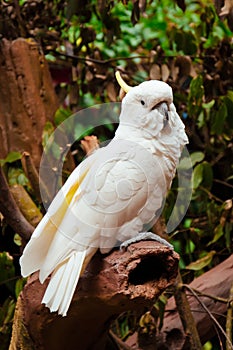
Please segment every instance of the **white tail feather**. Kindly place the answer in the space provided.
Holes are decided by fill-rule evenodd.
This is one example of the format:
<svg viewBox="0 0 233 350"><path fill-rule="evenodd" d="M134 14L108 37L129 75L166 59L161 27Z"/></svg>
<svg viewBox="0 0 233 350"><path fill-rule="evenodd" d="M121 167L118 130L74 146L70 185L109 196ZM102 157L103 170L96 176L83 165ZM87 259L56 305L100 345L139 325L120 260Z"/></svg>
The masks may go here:
<svg viewBox="0 0 233 350"><path fill-rule="evenodd" d="M78 282L84 261L86 255L86 251L78 251L73 253L70 257L56 268L53 273L51 277L50 281L43 298L42 303L49 307L51 312L58 311L62 316L66 316L67 311L70 305L75 289Z"/></svg>

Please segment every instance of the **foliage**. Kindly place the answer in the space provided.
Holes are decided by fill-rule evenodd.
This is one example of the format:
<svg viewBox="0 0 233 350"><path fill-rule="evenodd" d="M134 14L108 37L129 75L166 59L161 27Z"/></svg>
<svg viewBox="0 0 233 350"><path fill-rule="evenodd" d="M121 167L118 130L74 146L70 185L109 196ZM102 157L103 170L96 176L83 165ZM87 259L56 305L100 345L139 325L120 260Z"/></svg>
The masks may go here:
<svg viewBox="0 0 233 350"><path fill-rule="evenodd" d="M233 158L232 147L233 121L232 117L233 103L233 86L232 33L227 23L227 18L219 18L211 0L195 1L191 0L172 2L168 0L154 1L105 1L83 0L63 2L59 0L49 1L29 1L21 0L18 7L14 1L2 2L0 16L0 31L2 36L9 39L14 39L20 36L33 38L41 44L50 65L50 69L60 102L60 107L55 116L54 124L58 125L73 113L81 108L102 102L116 101L119 92L113 78L114 68L119 67L132 86L146 79L162 79L173 87L175 104L185 124L190 141L189 149L193 167L193 190L191 204L183 221L172 235L172 242L181 256L180 267L185 271L185 279L189 281L225 259L231 252L233 222L232 218ZM0 335L10 334L9 324L12 320L13 309L18 292L23 283L20 278L16 284L14 279L19 275L18 264L19 247L15 247L13 240L14 234L2 221L0 265L5 264L7 273L0 272L0 288L4 288L0 302ZM0 162L5 168L10 182L21 183L33 197L32 190L19 164L20 154L14 152ZM177 182L175 181L169 194L163 214L167 221L177 194ZM126 316L116 325L119 335L126 336L129 332L130 316ZM94 131L100 139L106 139L113 135L114 127ZM55 126L48 123L43 134L44 145ZM75 161L79 162L80 158L76 156Z"/></svg>

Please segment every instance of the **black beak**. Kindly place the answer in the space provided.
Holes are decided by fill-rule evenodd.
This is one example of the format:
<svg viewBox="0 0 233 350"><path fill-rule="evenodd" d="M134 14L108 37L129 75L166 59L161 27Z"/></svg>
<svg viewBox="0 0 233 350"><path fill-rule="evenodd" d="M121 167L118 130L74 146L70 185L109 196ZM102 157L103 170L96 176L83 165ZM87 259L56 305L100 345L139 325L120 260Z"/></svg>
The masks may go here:
<svg viewBox="0 0 233 350"><path fill-rule="evenodd" d="M165 116L163 122L164 127L166 127L167 123L168 124L169 119L168 108L165 112Z"/></svg>
<svg viewBox="0 0 233 350"><path fill-rule="evenodd" d="M158 104L152 107L154 108L150 109L153 110L158 109L164 116L164 118L163 123L165 128L168 123L169 119L168 106L166 102L162 102Z"/></svg>

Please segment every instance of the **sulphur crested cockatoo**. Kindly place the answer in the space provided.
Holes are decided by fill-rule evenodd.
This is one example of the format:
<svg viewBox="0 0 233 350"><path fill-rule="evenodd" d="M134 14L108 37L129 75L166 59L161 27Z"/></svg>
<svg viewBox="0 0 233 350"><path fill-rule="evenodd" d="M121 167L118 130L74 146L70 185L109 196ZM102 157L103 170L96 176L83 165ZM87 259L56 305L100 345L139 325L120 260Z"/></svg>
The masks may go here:
<svg viewBox="0 0 233 350"><path fill-rule="evenodd" d="M188 141L183 124L176 111L173 101L172 89L164 82L153 80L144 82L135 87L129 87L117 73L118 82L127 93L122 102L119 126L112 141L105 147L99 149L84 160L72 173L64 185L55 197L44 217L36 228L20 259L22 275L27 276L38 270L41 284L51 275L50 280L42 301L51 310L65 316L69 307L80 276L92 257L99 248L102 253L107 253L118 244L125 246L131 242L146 238L155 239L168 245L166 241L151 233L143 233L144 226L152 221L156 212L162 207L166 194L171 185L181 153L183 147Z"/></svg>

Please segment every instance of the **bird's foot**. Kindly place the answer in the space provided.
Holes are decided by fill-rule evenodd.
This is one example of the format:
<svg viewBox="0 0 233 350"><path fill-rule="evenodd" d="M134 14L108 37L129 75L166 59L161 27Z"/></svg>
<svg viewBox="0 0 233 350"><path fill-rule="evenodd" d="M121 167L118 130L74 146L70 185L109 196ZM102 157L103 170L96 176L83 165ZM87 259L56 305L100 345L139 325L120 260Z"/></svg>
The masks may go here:
<svg viewBox="0 0 233 350"><path fill-rule="evenodd" d="M128 246L133 243L143 240L154 240L168 247L173 250L174 250L174 247L164 239L158 235L151 232L141 232L134 237L123 242L120 246L120 250L123 250Z"/></svg>

